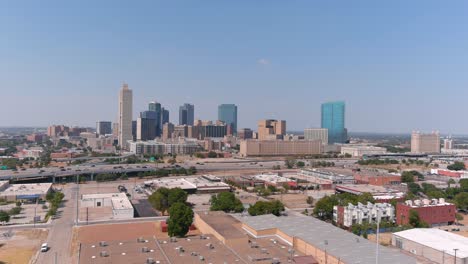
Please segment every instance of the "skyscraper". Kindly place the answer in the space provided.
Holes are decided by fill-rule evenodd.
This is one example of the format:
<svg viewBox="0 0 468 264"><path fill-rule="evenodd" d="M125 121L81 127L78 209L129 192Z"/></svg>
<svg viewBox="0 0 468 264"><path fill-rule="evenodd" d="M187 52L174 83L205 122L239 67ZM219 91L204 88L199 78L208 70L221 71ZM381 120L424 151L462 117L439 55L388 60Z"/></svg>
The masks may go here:
<svg viewBox="0 0 468 264"><path fill-rule="evenodd" d="M346 143L347 139L347 131L345 127L345 103L342 101L335 102L331 102L325 103L321 105L321 128L325 128L328 129L328 144L339 143Z"/></svg>
<svg viewBox="0 0 468 264"><path fill-rule="evenodd" d="M418 131L413 131L411 137L411 152L414 153L440 153L440 135L438 131L436 131L431 133L425 134Z"/></svg>
<svg viewBox="0 0 468 264"><path fill-rule="evenodd" d="M194 123L194 105L186 103L184 105L180 106L179 111L179 125L193 125Z"/></svg>
<svg viewBox="0 0 468 264"><path fill-rule="evenodd" d="M152 140L156 137L157 121L157 112L155 111L143 111L145 112L141 112L139 117L137 120L137 137L136 135L137 140Z"/></svg>
<svg viewBox="0 0 468 264"><path fill-rule="evenodd" d="M112 132L112 122L108 121L100 121L96 122L96 133L99 135L111 134Z"/></svg>
<svg viewBox="0 0 468 264"><path fill-rule="evenodd" d="M168 110L163 107L162 110L162 124L164 125L165 123L169 123L170 121L169 114L169 110Z"/></svg>
<svg viewBox="0 0 468 264"><path fill-rule="evenodd" d="M230 129L234 135L235 134L237 133L237 106L234 104L222 104L218 106L218 120L223 121L226 125L230 126Z"/></svg>
<svg viewBox="0 0 468 264"><path fill-rule="evenodd" d="M258 121L258 139L261 140L279 139L283 139L283 137L286 133L286 121L284 120L273 120L269 119L271 120L262 120Z"/></svg>
<svg viewBox="0 0 468 264"><path fill-rule="evenodd" d="M120 91L119 96L119 131L118 142L119 146L123 149L128 149L127 141L133 139L132 134L132 103L133 99L132 90L128 88L128 85L124 83Z"/></svg>
<svg viewBox="0 0 468 264"><path fill-rule="evenodd" d="M153 101L149 103L148 108L149 111L155 113L155 127L156 125L155 132L157 137L161 136L162 130L162 123L163 125L162 118L162 111L161 104Z"/></svg>

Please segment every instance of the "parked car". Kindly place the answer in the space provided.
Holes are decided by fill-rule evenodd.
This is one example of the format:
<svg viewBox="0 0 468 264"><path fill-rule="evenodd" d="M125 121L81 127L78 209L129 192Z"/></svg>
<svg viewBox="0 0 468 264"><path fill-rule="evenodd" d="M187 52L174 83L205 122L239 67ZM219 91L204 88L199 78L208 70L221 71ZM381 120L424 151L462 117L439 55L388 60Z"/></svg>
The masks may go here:
<svg viewBox="0 0 468 264"><path fill-rule="evenodd" d="M41 252L47 252L49 248L47 243L43 243L41 246Z"/></svg>

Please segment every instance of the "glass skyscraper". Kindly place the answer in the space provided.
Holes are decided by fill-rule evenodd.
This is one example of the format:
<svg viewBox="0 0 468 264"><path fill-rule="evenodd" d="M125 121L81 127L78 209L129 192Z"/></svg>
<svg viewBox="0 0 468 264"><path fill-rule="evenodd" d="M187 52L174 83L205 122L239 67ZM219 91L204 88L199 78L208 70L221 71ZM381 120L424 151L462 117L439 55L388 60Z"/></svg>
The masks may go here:
<svg viewBox="0 0 468 264"><path fill-rule="evenodd" d="M186 103L185 104L179 107L179 125L189 125L193 126L194 122L194 105Z"/></svg>
<svg viewBox="0 0 468 264"><path fill-rule="evenodd" d="M155 131L156 129L156 135L157 137L161 136L162 132L162 123L163 125L162 118L162 114L163 116L161 104L153 101L149 103L148 108L149 111L154 113L153 115L156 120L155 122L156 126Z"/></svg>
<svg viewBox="0 0 468 264"><path fill-rule="evenodd" d="M329 144L338 143L346 143L347 139L347 131L345 127L345 102L341 101L331 102L325 103L321 105L321 127L328 129L328 140Z"/></svg>
<svg viewBox="0 0 468 264"><path fill-rule="evenodd" d="M218 106L218 119L231 127L232 134L236 135L237 133L237 106L234 104L222 104Z"/></svg>

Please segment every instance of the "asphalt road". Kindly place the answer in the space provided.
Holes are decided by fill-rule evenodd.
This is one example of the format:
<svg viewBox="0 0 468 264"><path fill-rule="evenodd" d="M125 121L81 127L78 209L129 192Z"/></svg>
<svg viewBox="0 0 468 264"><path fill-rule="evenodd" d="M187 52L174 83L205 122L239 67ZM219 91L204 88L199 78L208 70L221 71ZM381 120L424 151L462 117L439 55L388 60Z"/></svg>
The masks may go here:
<svg viewBox="0 0 468 264"><path fill-rule="evenodd" d="M72 230L75 222L76 214L76 206L78 188L76 184L68 184L61 190L65 193L64 202L59 210L60 217L52 221L47 240L46 241L51 249L44 253L39 253L35 263L38 264L53 264L72 263L72 259L70 254L72 235Z"/></svg>

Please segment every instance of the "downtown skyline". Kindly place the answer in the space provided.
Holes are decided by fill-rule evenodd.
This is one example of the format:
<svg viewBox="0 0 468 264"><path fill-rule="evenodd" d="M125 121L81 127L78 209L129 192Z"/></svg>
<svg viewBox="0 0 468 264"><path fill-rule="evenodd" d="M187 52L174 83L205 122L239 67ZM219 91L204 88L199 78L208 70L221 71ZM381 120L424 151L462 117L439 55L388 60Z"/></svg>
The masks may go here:
<svg viewBox="0 0 468 264"><path fill-rule="evenodd" d="M117 121L117 89L126 81L134 91L133 120L149 101L157 100L171 111L171 122L176 123L175 115L183 102L196 105L195 119L216 120L218 104L231 103L238 105L238 128L246 127L255 128L256 122L262 119L279 119L288 121L288 130L295 131L310 127L320 127L320 105L325 102L343 100L347 105L346 124L350 132L378 132L409 133L413 130L428 131L439 130L443 133L468 134L468 124L462 122L464 101L468 96L468 79L465 75L467 53L464 48L468 42L463 27L467 19L463 14L467 4L463 2L453 2L442 7L435 2L373 4L370 0L339 5L299 2L286 5L279 2L263 3L218 3L209 1L198 5L174 3L144 3L140 6L109 7L104 3L97 3L95 9L87 9L85 3L64 6L57 4L49 10L47 2L42 6L13 3L0 6L1 24L10 26L0 28L7 41L0 44L1 68L3 82L1 112L14 114L0 116L0 126L46 126L52 124L91 126L98 120ZM213 14L215 9L221 16L206 16L206 12ZM352 14L347 13L348 8L354 8ZM180 15L187 20L178 21ZM115 16L122 20L115 22Z"/></svg>

